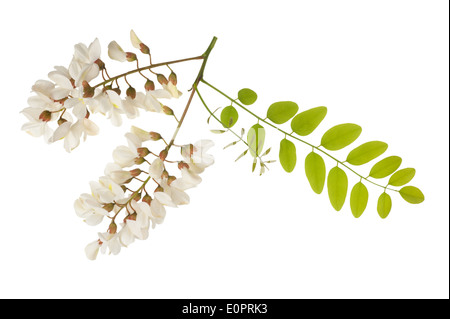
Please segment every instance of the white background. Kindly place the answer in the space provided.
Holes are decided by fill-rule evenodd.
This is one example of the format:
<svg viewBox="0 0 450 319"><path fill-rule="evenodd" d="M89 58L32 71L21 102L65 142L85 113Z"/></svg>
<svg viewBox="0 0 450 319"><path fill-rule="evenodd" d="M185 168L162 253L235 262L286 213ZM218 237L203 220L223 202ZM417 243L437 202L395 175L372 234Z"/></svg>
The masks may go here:
<svg viewBox="0 0 450 319"><path fill-rule="evenodd" d="M15 1L2 4L0 77L2 98L1 150L0 271L0 298L449 298L448 114L448 1L421 1L79 1L74 2L48 1ZM258 92L259 100L251 109L264 117L267 107L275 101L290 100L297 102L302 110L321 105L328 106L328 115L321 125L307 140L317 145L322 134L333 125L348 122L360 124L364 131L358 141L381 140L390 144L386 155L400 155L403 159L402 167L415 167L417 173L411 184L420 187L427 197L424 203L412 206L393 193L393 208L390 217L382 221L376 213L376 201L381 189L369 184L370 202L361 219L352 218L348 202L340 212L333 211L325 192L320 195L313 193L303 172L303 161L310 149L298 143L298 166L292 174L286 174L276 162L263 177L251 173L251 157L233 161L244 150L242 145L223 151L222 147L235 139L229 135L217 136L208 131L219 126L206 124L207 114L196 97L179 136L178 143L193 142L201 138L214 139L216 163L205 172L202 185L190 191L191 204L170 210L164 224L152 231L148 240L135 243L117 256L100 255L95 263L86 259L83 248L107 226L88 227L74 214L73 202L81 193L90 191L88 182L101 176L115 146L126 143L123 135L133 123L148 129L162 130L170 137L174 125L161 115L147 114L116 129L100 116L92 117L101 127L101 135L90 138L71 154L67 154L60 143L49 145L22 132L20 128L26 119L18 113L26 107L31 87L37 79L45 78L54 65L69 65L76 42L90 43L97 36L103 45L102 58L108 62L106 47L114 39L126 50L132 50L128 36L131 28L151 47L154 63L199 55L204 52L213 36L219 37L205 71L205 78L234 97L240 88L249 87ZM192 62L173 67L179 77L179 88L186 93L201 64ZM274 146L270 158L276 159L281 134L269 128L267 145ZM202 88L211 108L226 106L227 102L209 90ZM249 127L256 122L242 113L237 127ZM182 99L169 105L179 113L188 98L185 93ZM356 168L365 175L370 170L371 164ZM344 159L349 149L334 154ZM358 180L349 173L350 187ZM328 169L335 164L327 160Z"/></svg>

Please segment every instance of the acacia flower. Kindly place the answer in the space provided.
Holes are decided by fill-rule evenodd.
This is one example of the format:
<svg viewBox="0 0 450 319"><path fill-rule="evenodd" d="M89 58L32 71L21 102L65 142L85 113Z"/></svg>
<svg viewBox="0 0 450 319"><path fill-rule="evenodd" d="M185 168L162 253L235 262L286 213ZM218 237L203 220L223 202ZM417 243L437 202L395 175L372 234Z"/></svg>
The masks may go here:
<svg viewBox="0 0 450 319"><path fill-rule="evenodd" d="M100 58L101 50L99 39L95 39L88 47L82 43L75 45L73 58L70 64L69 69L70 76L74 79L76 87L78 87L85 81L89 82L98 76L99 72L99 67L95 62Z"/></svg>

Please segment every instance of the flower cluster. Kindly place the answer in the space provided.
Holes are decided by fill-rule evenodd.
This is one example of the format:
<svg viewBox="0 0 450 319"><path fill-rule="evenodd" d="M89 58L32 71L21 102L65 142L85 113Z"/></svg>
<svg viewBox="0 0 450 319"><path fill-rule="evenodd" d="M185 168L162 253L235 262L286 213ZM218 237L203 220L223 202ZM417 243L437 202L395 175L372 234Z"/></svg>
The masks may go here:
<svg viewBox="0 0 450 319"><path fill-rule="evenodd" d="M213 146L213 142L209 140L201 140L194 144L175 146L180 149L181 157L179 161L167 161L167 145L158 155L142 145L145 141L151 141L164 140L159 133L145 131L136 127L132 127L132 131L126 134L127 145L118 146L113 152L113 158L114 162L107 165L103 176L97 181L90 182L91 193L82 194L75 202L74 207L78 216L91 226L100 224L107 217L109 225L106 231L98 233L98 239L87 245L85 251L88 258L92 260L96 259L99 251L103 253L118 254L122 247L127 247L137 239L143 240L148 238L150 228L162 223L166 215L166 207L175 207L188 204L190 200L185 191L198 185L202 180L199 175L209 166L215 163L212 155L205 153ZM176 170L174 176L168 172Z"/></svg>
<svg viewBox="0 0 450 319"><path fill-rule="evenodd" d="M32 87L33 96L28 99L29 107L21 111L28 120L21 128L36 138L43 136L46 142L51 143L64 139L64 147L66 151L70 152L80 144L80 140L99 133L99 127L91 120L90 115L94 113L101 113L111 120L113 125L118 126L122 125L122 115L132 119L139 115L139 110L164 113L170 115L174 114L170 108L160 102L160 99L178 98L182 93L176 88L177 78L173 70L167 78L162 74L157 74L151 70L152 66L150 58L150 66L144 69L151 71L147 77L143 72L136 72L139 68L137 54L130 52L124 52L115 40L108 45L108 56L114 60L122 62L127 61L137 63L137 69L131 72L143 77L145 81L143 92L137 92L128 82L125 74L115 77L109 77L105 63L100 59L101 49L99 40L95 39L88 47L82 43L75 45L73 58L68 67L56 66L54 70L48 74L49 80L38 80ZM150 55L150 49L131 31L130 36L132 45L144 54ZM119 85L119 79L125 80L127 87L125 97L121 96L122 92ZM155 84L148 76L154 76L161 86L160 90L155 88ZM95 85L90 83L101 74L103 81Z"/></svg>

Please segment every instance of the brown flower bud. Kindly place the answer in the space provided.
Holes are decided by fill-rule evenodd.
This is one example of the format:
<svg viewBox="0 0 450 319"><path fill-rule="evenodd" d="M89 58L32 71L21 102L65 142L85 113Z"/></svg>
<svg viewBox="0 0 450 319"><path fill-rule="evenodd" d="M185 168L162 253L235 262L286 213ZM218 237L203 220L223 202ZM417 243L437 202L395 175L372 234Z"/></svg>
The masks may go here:
<svg viewBox="0 0 450 319"><path fill-rule="evenodd" d="M144 157L150 154L150 150L149 149L145 147L140 147L142 148L137 148L137 153L138 153L140 157Z"/></svg>
<svg viewBox="0 0 450 319"><path fill-rule="evenodd" d="M142 170L138 168L134 169L130 171L131 176L135 177L139 176L142 172Z"/></svg>
<svg viewBox="0 0 450 319"><path fill-rule="evenodd" d="M98 59L94 62L94 63L98 65L100 70L106 69L105 68L105 64L102 60Z"/></svg>
<svg viewBox="0 0 450 319"><path fill-rule="evenodd" d="M137 57L135 53L130 52L126 52L126 58L128 62L132 62L137 60Z"/></svg>
<svg viewBox="0 0 450 319"><path fill-rule="evenodd" d="M117 230L117 226L114 221L112 221L108 229L108 232L111 234L116 234Z"/></svg>
<svg viewBox="0 0 450 319"><path fill-rule="evenodd" d="M89 98L93 97L95 93L95 89L91 87L87 81L83 81L82 83L83 89L83 97L85 98Z"/></svg>
<svg viewBox="0 0 450 319"><path fill-rule="evenodd" d="M189 165L186 163L182 161L181 160L178 164L178 168L181 170L185 168L188 169L189 169Z"/></svg>
<svg viewBox="0 0 450 319"><path fill-rule="evenodd" d="M59 118L57 122L57 123L59 126L66 122L67 122L67 120L63 118Z"/></svg>
<svg viewBox="0 0 450 319"><path fill-rule="evenodd" d="M145 54L150 54L150 50L148 46L141 42L139 45L140 47L141 52Z"/></svg>
<svg viewBox="0 0 450 319"><path fill-rule="evenodd" d="M169 176L168 172L165 170L164 170L161 176L162 179L167 179Z"/></svg>
<svg viewBox="0 0 450 319"><path fill-rule="evenodd" d="M102 206L104 207L101 207L107 211L107 212L111 212L114 208L115 204L113 203L109 203Z"/></svg>
<svg viewBox="0 0 450 319"><path fill-rule="evenodd" d="M157 74L157 80L161 85L166 84L164 85L168 84L168 80L166 78L163 74Z"/></svg>
<svg viewBox="0 0 450 319"><path fill-rule="evenodd" d="M126 95L130 97L131 99L135 99L136 97L136 90L132 87L130 86L126 91Z"/></svg>
<svg viewBox="0 0 450 319"><path fill-rule="evenodd" d="M177 85L177 78L176 74L172 71L170 75L169 76L169 80L173 85Z"/></svg>
<svg viewBox="0 0 450 319"><path fill-rule="evenodd" d="M120 186L125 193L127 191L127 187L124 185L120 185Z"/></svg>
<svg viewBox="0 0 450 319"><path fill-rule="evenodd" d="M146 160L142 157L138 157L134 159L134 163L137 165L140 165L144 163L145 161Z"/></svg>
<svg viewBox="0 0 450 319"><path fill-rule="evenodd" d="M159 186L153 191L156 192L164 192L164 189L160 186Z"/></svg>
<svg viewBox="0 0 450 319"><path fill-rule="evenodd" d="M111 89L114 91L119 95L121 95L121 91L120 88L116 87L118 88Z"/></svg>
<svg viewBox="0 0 450 319"><path fill-rule="evenodd" d="M176 180L176 177L174 176L169 176L167 182L168 185L170 186L172 182Z"/></svg>
<svg viewBox="0 0 450 319"><path fill-rule="evenodd" d="M127 216L126 218L125 216L124 222L128 221L126 220L131 220L136 221L137 215L136 211L135 213L132 214Z"/></svg>
<svg viewBox="0 0 450 319"><path fill-rule="evenodd" d="M155 90L155 85L153 81L149 80L147 80L145 84L145 90L147 91L151 91Z"/></svg>
<svg viewBox="0 0 450 319"><path fill-rule="evenodd" d="M39 119L44 122L48 122L50 121L52 117L52 113L50 111L46 110L44 111L39 115Z"/></svg>
<svg viewBox="0 0 450 319"><path fill-rule="evenodd" d="M160 134L156 132L149 132L150 136L150 138L154 141L160 140L162 138Z"/></svg>
<svg viewBox="0 0 450 319"><path fill-rule="evenodd" d="M135 198L133 198L136 202L140 200L142 195L140 194L142 193L138 193L133 197Z"/></svg>
<svg viewBox="0 0 450 319"><path fill-rule="evenodd" d="M163 106L162 108L164 113L167 115L173 115L174 113L172 109L167 106Z"/></svg>
<svg viewBox="0 0 450 319"><path fill-rule="evenodd" d="M164 149L164 150L160 152L159 156L162 161L166 161L165 160L168 155L168 153L167 149Z"/></svg>
<svg viewBox="0 0 450 319"><path fill-rule="evenodd" d="M152 197L147 194L142 198L142 202L144 202L148 204L150 206L152 201Z"/></svg>

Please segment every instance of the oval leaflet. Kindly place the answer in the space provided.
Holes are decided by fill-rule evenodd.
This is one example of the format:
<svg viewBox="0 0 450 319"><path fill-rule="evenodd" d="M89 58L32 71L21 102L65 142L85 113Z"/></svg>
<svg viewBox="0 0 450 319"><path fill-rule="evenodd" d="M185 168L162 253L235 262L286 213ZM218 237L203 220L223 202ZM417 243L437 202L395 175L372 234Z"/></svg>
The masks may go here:
<svg viewBox="0 0 450 319"><path fill-rule="evenodd" d="M346 123L344 124L336 125L323 134L321 141L321 146L322 146L329 150L338 150L343 148L349 145L355 141L360 135L363 129L358 125L350 123Z"/></svg>
<svg viewBox="0 0 450 319"><path fill-rule="evenodd" d="M291 129L297 134L301 136L306 136L310 134L315 130L325 117L327 113L327 108L323 106L318 106L320 107L313 108L296 115L293 119L291 123Z"/></svg>
<svg viewBox="0 0 450 319"><path fill-rule="evenodd" d="M390 175L396 171L400 166L402 162L401 158L397 156L390 156L376 163L372 168L369 174L370 177L377 178L377 179L384 178Z"/></svg>
<svg viewBox="0 0 450 319"><path fill-rule="evenodd" d="M297 158L296 153L296 148L294 144L290 141L285 138L285 139L281 140L280 144L280 148L279 155L280 162L284 170L289 173L293 171L296 165Z"/></svg>
<svg viewBox="0 0 450 319"><path fill-rule="evenodd" d="M257 95L253 90L246 88L242 89L238 92L238 97L239 101L245 105L250 105L254 103L257 99Z"/></svg>
<svg viewBox="0 0 450 319"><path fill-rule="evenodd" d="M267 112L267 118L268 118L273 122L277 124L282 124L286 122L292 118L297 112L299 108L297 104L295 102L287 101L282 101L280 102L276 102L272 104L269 108Z"/></svg>
<svg viewBox="0 0 450 319"><path fill-rule="evenodd" d="M325 163L322 157L318 154L314 152L310 152L307 156L305 160L305 171L306 175L311 187L315 193L320 194L323 190L325 184L326 174L326 168Z"/></svg>
<svg viewBox="0 0 450 319"><path fill-rule="evenodd" d="M384 219L388 216L391 210L392 205L392 201L390 195L384 192L383 192L378 199L377 206L377 211L380 217Z"/></svg>
<svg viewBox="0 0 450 319"><path fill-rule="evenodd" d="M265 131L264 127L259 124L254 124L249 130L247 136L247 142L249 147L250 153L253 157L258 157L261 152L263 148L265 139Z"/></svg>
<svg viewBox="0 0 450 319"><path fill-rule="evenodd" d="M338 211L343 207L346 198L348 186L348 179L346 173L340 168L336 166L330 170L328 176L327 185L330 202L335 210Z"/></svg>
<svg viewBox="0 0 450 319"><path fill-rule="evenodd" d="M346 161L353 165L362 165L367 163L384 153L387 150L388 146L386 143L378 141L372 141L363 144L352 150L348 155Z"/></svg>
<svg viewBox="0 0 450 319"><path fill-rule="evenodd" d="M234 126L237 121L239 116L237 110L231 105L229 105L222 110L221 115L221 121L223 126L227 128L230 128Z"/></svg>
<svg viewBox="0 0 450 319"><path fill-rule="evenodd" d="M363 213L365 210L367 206L369 194L368 191L366 187L363 183L359 182L353 187L353 188L350 195L350 205L352 213L355 218L359 218Z"/></svg>

